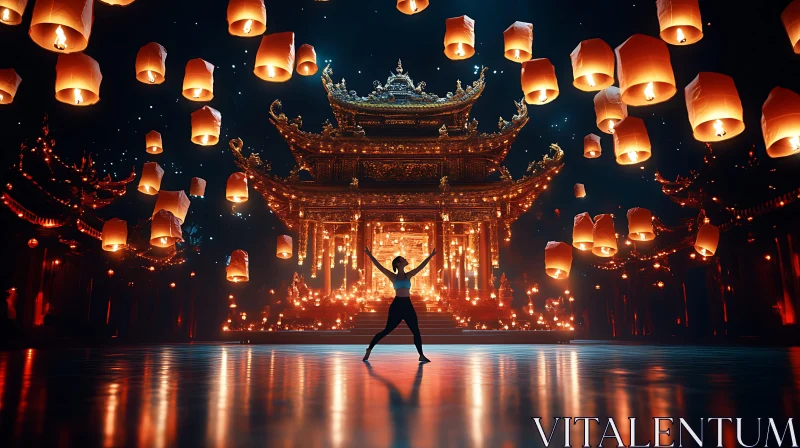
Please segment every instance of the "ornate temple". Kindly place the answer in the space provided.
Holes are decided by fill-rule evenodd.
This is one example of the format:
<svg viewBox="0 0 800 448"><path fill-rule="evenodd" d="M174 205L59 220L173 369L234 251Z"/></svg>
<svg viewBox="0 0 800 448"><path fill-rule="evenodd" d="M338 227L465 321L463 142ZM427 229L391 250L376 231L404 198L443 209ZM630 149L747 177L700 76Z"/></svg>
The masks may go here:
<svg viewBox="0 0 800 448"><path fill-rule="evenodd" d="M271 121L289 145L297 164L286 179L270 173L270 164L254 154L243 156L241 140L230 142L238 166L248 174L251 184L264 198L269 208L297 234L297 252L299 264L310 263L311 278L323 278L323 294L332 291L331 269L340 253L360 288L374 297L391 296L391 285L370 264L361 248L368 246L386 267L396 255L404 255L414 267L435 247L438 253L423 273L414 278L414 290L455 297L469 296L470 289L486 293L493 290L493 269L499 267L499 241L511 241L511 224L530 207L561 168L563 153L557 146L539 162L531 163L522 179L513 179L502 163L519 133L529 120L525 101L515 102L516 112L510 120L499 119L497 132L479 133L477 120L470 117L471 108L486 88L485 68L471 85L463 87L458 80L455 91L441 97L425 91L425 82L415 83L400 63L384 84L374 81L374 89L366 98L347 88L344 80L335 84L330 67L323 69L322 82L337 124L325 123L321 133L303 131L302 118L289 119L282 111L282 103L277 100L270 106Z"/></svg>

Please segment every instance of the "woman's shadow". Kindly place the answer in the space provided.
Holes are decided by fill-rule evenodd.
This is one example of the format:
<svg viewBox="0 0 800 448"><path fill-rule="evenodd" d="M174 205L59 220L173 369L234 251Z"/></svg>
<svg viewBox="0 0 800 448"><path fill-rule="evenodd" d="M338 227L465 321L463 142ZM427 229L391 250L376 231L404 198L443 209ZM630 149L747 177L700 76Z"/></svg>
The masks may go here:
<svg viewBox="0 0 800 448"><path fill-rule="evenodd" d="M410 434L411 430L409 418L419 407L420 386L422 380L424 363L420 363L416 374L412 390L406 401L399 390L392 381L375 372L369 362L365 362L369 375L383 384L388 389L389 395L389 409L391 416L393 428L393 436L392 447L411 446Z"/></svg>

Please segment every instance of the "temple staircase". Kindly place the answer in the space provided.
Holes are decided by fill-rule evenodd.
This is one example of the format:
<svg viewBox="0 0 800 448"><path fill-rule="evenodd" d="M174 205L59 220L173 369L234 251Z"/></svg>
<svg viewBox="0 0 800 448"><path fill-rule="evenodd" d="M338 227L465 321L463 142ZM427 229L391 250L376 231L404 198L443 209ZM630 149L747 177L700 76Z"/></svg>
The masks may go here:
<svg viewBox="0 0 800 448"><path fill-rule="evenodd" d="M425 301L417 297L410 298L417 314L420 330L423 338L427 335L458 335L462 334L462 329L457 327L455 316L445 310L440 311L427 311ZM351 334L366 335L374 335L383 329L387 321L389 308L393 298L387 298L377 302L372 302L370 307L376 311L359 312L353 319L353 328L350 330ZM405 323L401 322L389 336L413 336Z"/></svg>

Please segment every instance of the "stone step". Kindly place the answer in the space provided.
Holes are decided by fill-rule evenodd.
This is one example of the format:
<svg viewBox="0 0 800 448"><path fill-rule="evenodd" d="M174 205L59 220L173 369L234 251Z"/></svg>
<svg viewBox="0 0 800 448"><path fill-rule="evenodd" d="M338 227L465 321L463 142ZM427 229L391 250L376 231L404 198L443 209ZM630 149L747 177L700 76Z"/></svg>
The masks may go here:
<svg viewBox="0 0 800 448"><path fill-rule="evenodd" d="M462 329L458 328L434 328L426 329L420 328L420 331L423 338L427 335L454 335L461 334ZM383 329L381 328L375 329L365 328L357 328L349 330L351 334L369 334L374 335ZM399 336L408 335L412 335L411 331L402 324L396 328L390 334Z"/></svg>

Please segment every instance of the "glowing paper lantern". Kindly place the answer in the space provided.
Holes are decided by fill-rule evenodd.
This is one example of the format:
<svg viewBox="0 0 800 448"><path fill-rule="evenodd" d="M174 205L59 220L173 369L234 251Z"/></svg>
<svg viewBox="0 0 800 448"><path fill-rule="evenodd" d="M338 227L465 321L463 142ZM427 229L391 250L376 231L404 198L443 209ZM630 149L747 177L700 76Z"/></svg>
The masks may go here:
<svg viewBox="0 0 800 448"><path fill-rule="evenodd" d="M616 127L613 135L615 156L617 163L621 165L630 165L644 162L651 157L651 145L648 133L643 120L636 117L629 116L619 123Z"/></svg>
<svg viewBox="0 0 800 448"><path fill-rule="evenodd" d="M159 192L162 179L165 171L155 162L148 162L143 165L141 178L138 187L138 191L150 195L154 195Z"/></svg>
<svg viewBox="0 0 800 448"><path fill-rule="evenodd" d="M573 71L573 85L577 88L584 91L599 91L608 88L614 84L614 65L615 61L613 51L609 45L604 41L600 39L591 39L582 41L571 53L571 59Z"/></svg>
<svg viewBox="0 0 800 448"><path fill-rule="evenodd" d="M694 248L701 256L713 256L716 252L718 247L720 234L719 228L710 224L703 224L699 228L695 242Z"/></svg>
<svg viewBox="0 0 800 448"><path fill-rule="evenodd" d="M743 108L734 82L731 77L717 73L701 72L685 89L685 97L689 119L696 139L703 142L713 142L725 140L735 137L744 131Z"/></svg>
<svg viewBox="0 0 800 448"><path fill-rule="evenodd" d="M242 172L238 172L233 174L228 178L226 186L226 197L229 201L237 203L247 201L249 196L248 187L248 182L246 174Z"/></svg>
<svg viewBox="0 0 800 448"><path fill-rule="evenodd" d="M669 50L663 41L646 35L636 34L616 48L617 65L622 101L629 105L638 106L657 104L669 100L677 91Z"/></svg>
<svg viewBox="0 0 800 448"><path fill-rule="evenodd" d="M113 218L104 223L102 233L102 250L107 251L114 252L127 247L127 239L128 231L126 221L115 218Z"/></svg>
<svg viewBox="0 0 800 448"><path fill-rule="evenodd" d="M613 134L616 124L625 119L628 115L627 105L622 102L620 89L612 86L602 91L598 92L594 98L594 103L596 115L596 124L601 131L608 134Z"/></svg>
<svg viewBox="0 0 800 448"><path fill-rule="evenodd" d="M196 111L191 114L192 130L192 134L191 141L197 145L206 146L211 146L215 145L219 142L219 138L221 126L221 120L222 116L220 112L208 106L204 107Z"/></svg>
<svg viewBox="0 0 800 448"><path fill-rule="evenodd" d="M202 59L197 58L189 61L186 66L183 87L183 96L192 101L204 102L213 99L213 83L214 85L213 73L216 66Z"/></svg>
<svg viewBox="0 0 800 448"><path fill-rule="evenodd" d="M590 134L584 137L584 157L591 159L600 157L602 153L601 142L601 138L594 134Z"/></svg>
<svg viewBox="0 0 800 448"><path fill-rule="evenodd" d="M93 17L93 0L36 0L34 7L29 34L33 41L42 48L59 53L69 53L83 51L87 46L91 32Z"/></svg>
<svg viewBox="0 0 800 448"><path fill-rule="evenodd" d="M226 269L226 276L228 281L235 282L245 282L249 281L249 256L247 252L243 250L236 250L231 253L230 261Z"/></svg>
<svg viewBox="0 0 800 448"><path fill-rule="evenodd" d="M303 76L309 76L313 75L319 70L316 61L316 55L314 47L308 44L304 44L297 49L297 73Z"/></svg>
<svg viewBox="0 0 800 448"><path fill-rule="evenodd" d="M586 195L585 187L584 184L576 183L574 186L574 194L576 198L584 198Z"/></svg>
<svg viewBox="0 0 800 448"><path fill-rule="evenodd" d="M800 154L800 95L788 89L776 87L770 93L762 108L761 125L768 156L775 158Z"/></svg>
<svg viewBox="0 0 800 448"><path fill-rule="evenodd" d="M291 236L287 235L282 235L278 237L277 244L277 248L276 253L278 258L287 259L292 258L292 251L293 245Z"/></svg>
<svg viewBox="0 0 800 448"><path fill-rule="evenodd" d="M163 144L161 134L154 130L146 133L146 151L150 154L161 154L163 151Z"/></svg>
<svg viewBox="0 0 800 448"><path fill-rule="evenodd" d="M190 196L197 196L202 197L205 195L206 183L204 179L196 177L191 178L190 191Z"/></svg>
<svg viewBox="0 0 800 448"><path fill-rule="evenodd" d="M795 53L800 55L800 0L793 0L782 13L781 18L788 34Z"/></svg>
<svg viewBox="0 0 800 448"><path fill-rule="evenodd" d="M641 208L630 208L627 213L629 233L627 238L637 241L651 241L655 239L655 235L652 222L652 214L649 210Z"/></svg>
<svg viewBox="0 0 800 448"><path fill-rule="evenodd" d="M521 72L521 81L522 89L525 95L525 100L527 104L543 105L553 101L559 96L559 90L554 67L547 58L541 58L523 62Z"/></svg>
<svg viewBox="0 0 800 448"><path fill-rule="evenodd" d="M0 104L11 104L13 101L22 79L21 78L14 69L0 69Z"/></svg>
<svg viewBox="0 0 800 448"><path fill-rule="evenodd" d="M135 66L136 70L136 78L141 82L147 84L161 84L165 81L166 67L165 63L167 55L166 49L156 42L152 42L140 48L137 54L136 62Z"/></svg>
<svg viewBox="0 0 800 448"><path fill-rule="evenodd" d="M252 37L260 35L266 31L267 15L264 0L229 0L227 11L228 30L231 35L242 37Z"/></svg>
<svg viewBox="0 0 800 448"><path fill-rule="evenodd" d="M600 214L595 217L593 232L593 241L592 254L602 257L613 257L618 251L613 219L611 215L607 214Z"/></svg>
<svg viewBox="0 0 800 448"><path fill-rule="evenodd" d="M561 242L551 241L547 243L545 250L545 270L547 275L555 279L566 279L569 275L573 258L572 253L572 249L568 244Z"/></svg>
<svg viewBox="0 0 800 448"><path fill-rule="evenodd" d="M59 54L56 66L56 99L63 103L79 106L87 106L97 103L100 99L100 86L103 79L98 62L83 53L76 53L72 54Z"/></svg>
<svg viewBox="0 0 800 448"><path fill-rule="evenodd" d="M588 213L584 212L575 216L573 230L573 247L574 247L582 251L590 251L593 247L593 235L594 223L591 217Z"/></svg>
<svg viewBox="0 0 800 448"><path fill-rule="evenodd" d="M7 25L17 25L21 23L25 8L27 4L28 0L0 0L0 23Z"/></svg>
<svg viewBox="0 0 800 448"><path fill-rule="evenodd" d="M129 5L135 1L136 0L99 0L103 3L104 3L115 6L125 6Z"/></svg>
<svg viewBox="0 0 800 448"><path fill-rule="evenodd" d="M533 34L533 24L524 22L516 21L509 28L504 31L505 58L514 62L522 62L530 60L532 56Z"/></svg>
<svg viewBox="0 0 800 448"><path fill-rule="evenodd" d="M182 237L182 231L179 220L170 212L162 209L157 212L153 217L151 225L151 230L150 245L157 247L170 247L176 244L184 241Z"/></svg>
<svg viewBox="0 0 800 448"><path fill-rule="evenodd" d="M398 10L407 15L412 15L420 12L427 8L429 4L429 0L397 0L396 6Z"/></svg>
<svg viewBox="0 0 800 448"><path fill-rule="evenodd" d="M254 72L260 79L271 82L284 82L290 79L293 73L295 62L295 36L293 32L282 32L263 36L257 52L255 67Z"/></svg>
<svg viewBox="0 0 800 448"><path fill-rule="evenodd" d="M166 210L172 213L178 220L180 224L184 223L190 204L190 200L184 192L185 191L182 190L178 191L160 191L155 204L153 216L160 210Z"/></svg>
<svg viewBox="0 0 800 448"><path fill-rule="evenodd" d="M702 26L702 20L699 7L698 0L657 0L657 11L660 28L660 37L666 42L673 45L689 45L697 42L702 39L703 35Z"/></svg>
<svg viewBox="0 0 800 448"><path fill-rule="evenodd" d="M475 52L475 29L474 31L475 21L466 15L462 16L446 19L446 30L444 40L444 52L447 57L452 60L460 60L467 59L473 56Z"/></svg>

